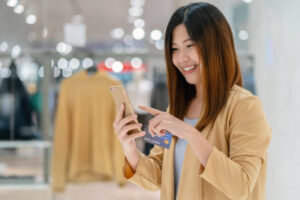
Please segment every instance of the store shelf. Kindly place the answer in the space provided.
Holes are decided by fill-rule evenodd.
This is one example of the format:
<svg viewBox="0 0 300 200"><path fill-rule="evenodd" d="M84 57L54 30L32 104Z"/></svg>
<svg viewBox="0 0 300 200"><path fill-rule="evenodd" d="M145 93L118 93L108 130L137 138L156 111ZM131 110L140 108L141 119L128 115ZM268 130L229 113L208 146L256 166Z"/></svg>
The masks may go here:
<svg viewBox="0 0 300 200"><path fill-rule="evenodd" d="M0 148L20 148L24 147L41 148L50 148L52 147L52 143L49 141L0 141Z"/></svg>
<svg viewBox="0 0 300 200"><path fill-rule="evenodd" d="M32 186L47 185L49 184L50 166L50 161L52 145L52 142L48 141L0 141L0 149L7 148L11 148L15 149L22 148L38 148L42 149L43 153L43 161L44 159L43 166L43 179L42 184L28 183L17 183L23 180L21 176L18 180L18 177L14 178L15 182L10 181L7 183L5 183L5 176L2 180L4 184L2 185L0 184L0 186L1 188L16 184L17 187L22 187L22 185L30 187ZM0 177L0 182L1 184L1 179ZM13 184L10 183L12 182Z"/></svg>

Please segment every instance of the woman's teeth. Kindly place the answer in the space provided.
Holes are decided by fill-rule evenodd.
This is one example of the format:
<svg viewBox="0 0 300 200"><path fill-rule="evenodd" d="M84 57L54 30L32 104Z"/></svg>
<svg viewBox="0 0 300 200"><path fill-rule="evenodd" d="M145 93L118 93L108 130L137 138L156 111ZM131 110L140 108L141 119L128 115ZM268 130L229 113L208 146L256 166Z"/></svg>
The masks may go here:
<svg viewBox="0 0 300 200"><path fill-rule="evenodd" d="M195 68L195 66L193 66L189 67L183 68L184 71L188 71Z"/></svg>

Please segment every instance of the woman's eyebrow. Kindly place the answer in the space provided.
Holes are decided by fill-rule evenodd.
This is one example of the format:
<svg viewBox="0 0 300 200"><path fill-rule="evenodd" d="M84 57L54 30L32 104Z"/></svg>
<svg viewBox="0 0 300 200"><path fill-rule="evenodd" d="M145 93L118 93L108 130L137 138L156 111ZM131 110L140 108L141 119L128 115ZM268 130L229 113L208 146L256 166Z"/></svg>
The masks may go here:
<svg viewBox="0 0 300 200"><path fill-rule="evenodd" d="M184 43L190 41L192 41L192 39L188 38L183 41L181 42ZM172 43L172 45L176 45L176 43Z"/></svg>

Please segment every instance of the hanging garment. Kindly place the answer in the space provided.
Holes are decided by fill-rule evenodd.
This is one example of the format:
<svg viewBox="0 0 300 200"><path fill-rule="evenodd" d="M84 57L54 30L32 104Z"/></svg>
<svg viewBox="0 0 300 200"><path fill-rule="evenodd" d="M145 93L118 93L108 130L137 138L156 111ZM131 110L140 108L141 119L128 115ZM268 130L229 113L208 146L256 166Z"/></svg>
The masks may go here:
<svg viewBox="0 0 300 200"><path fill-rule="evenodd" d="M115 118L116 110L114 102L110 93L110 85L121 85L119 81L114 80L102 72L98 72L89 76L87 71L83 70L70 78L63 81L60 89L56 114L55 124L54 147L52 169L53 187L54 191L63 191L67 182L75 183L108 180L115 178L121 186L124 184L125 180L122 174L122 164L124 157L122 147L114 133L113 126L113 122Z"/></svg>
<svg viewBox="0 0 300 200"><path fill-rule="evenodd" d="M16 140L22 140L39 139L40 135L35 131L30 131L35 129L32 117L32 110L29 99L29 96L22 82L17 74L15 62L13 60L9 67L11 71L11 75L7 78L5 78L1 81L0 92L0 140L7 140L11 139Z"/></svg>

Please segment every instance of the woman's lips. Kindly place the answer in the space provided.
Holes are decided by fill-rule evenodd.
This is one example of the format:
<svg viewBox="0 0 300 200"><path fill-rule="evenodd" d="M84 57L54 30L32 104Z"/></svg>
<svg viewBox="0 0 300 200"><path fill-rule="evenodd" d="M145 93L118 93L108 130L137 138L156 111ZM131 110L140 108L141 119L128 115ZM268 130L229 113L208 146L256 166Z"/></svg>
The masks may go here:
<svg viewBox="0 0 300 200"><path fill-rule="evenodd" d="M185 69L191 68L191 69L190 69L187 71L184 70L184 69L182 70L184 75L190 74L194 72L196 70L197 66L198 65L194 65L189 67L185 67ZM192 68L190 67L194 67Z"/></svg>

